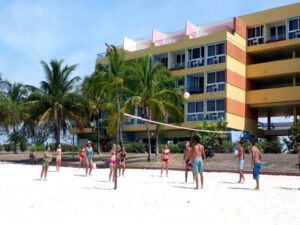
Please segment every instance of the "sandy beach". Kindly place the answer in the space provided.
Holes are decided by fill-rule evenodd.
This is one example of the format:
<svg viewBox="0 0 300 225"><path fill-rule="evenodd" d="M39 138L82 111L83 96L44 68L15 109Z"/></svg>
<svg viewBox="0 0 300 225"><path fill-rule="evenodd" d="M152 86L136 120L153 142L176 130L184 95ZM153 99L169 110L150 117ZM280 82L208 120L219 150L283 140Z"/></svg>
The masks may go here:
<svg viewBox="0 0 300 225"><path fill-rule="evenodd" d="M300 218L300 177L292 176L279 176L261 175L261 191L253 191L255 184L250 175L246 175L246 184L237 184L238 175L227 173L205 173L205 186L203 190L195 190L190 178L188 184L184 183L184 173L179 171L169 171L169 177L160 177L160 170L127 170L125 176L119 178L118 190L113 190L113 183L108 181L108 169L95 169L91 177L86 177L83 169L73 168L62 168L60 173L55 172L55 167L50 167L47 181L39 181L41 166L35 166L1 163L0 168L0 206L1 224L9 225L30 224L34 225L55 224L127 224L187 224L191 225L202 224L282 224L299 224Z"/></svg>

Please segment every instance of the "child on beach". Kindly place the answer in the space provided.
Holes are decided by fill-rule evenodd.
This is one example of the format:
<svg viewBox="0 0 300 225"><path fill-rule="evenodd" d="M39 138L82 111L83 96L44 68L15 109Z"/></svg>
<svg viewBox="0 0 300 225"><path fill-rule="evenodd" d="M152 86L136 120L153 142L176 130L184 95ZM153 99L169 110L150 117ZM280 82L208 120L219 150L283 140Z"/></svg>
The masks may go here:
<svg viewBox="0 0 300 225"><path fill-rule="evenodd" d="M204 182L203 171L203 167L204 161L206 157L205 153L204 146L200 144L200 138L197 136L194 137L195 145L193 148L193 171L194 175L196 178L196 189L199 189L199 176L200 174L201 186L201 190L203 187Z"/></svg>
<svg viewBox="0 0 300 225"><path fill-rule="evenodd" d="M48 146L46 146L45 151L43 156L42 165L42 169L40 179L41 181L44 175L44 180L47 180L47 174L50 162L52 161L52 156L50 151L51 151L50 147Z"/></svg>
<svg viewBox="0 0 300 225"><path fill-rule="evenodd" d="M86 150L85 152L86 156L85 154L86 162L86 176L89 175L91 176L91 174L93 167L93 150L92 143L93 142L89 141L88 140Z"/></svg>
<svg viewBox="0 0 300 225"><path fill-rule="evenodd" d="M119 166L120 164L119 171L119 176L121 176L121 168L122 170L122 176L124 176L125 168L126 164L125 166L126 153L127 154L125 150L125 146L122 146L119 152Z"/></svg>
<svg viewBox="0 0 300 225"><path fill-rule="evenodd" d="M240 141L239 140L236 144L236 145L238 152L237 150L237 155L234 156L234 160L236 157L238 160L237 162L239 175L239 179L238 183L243 183L245 182L244 171L244 150Z"/></svg>
<svg viewBox="0 0 300 225"><path fill-rule="evenodd" d="M259 149L255 146L255 141L253 140L251 140L249 146L250 146L251 156L251 165L253 169L253 179L256 180L256 185L255 190L259 190L260 186L259 178L261 166L261 161L260 163L261 157L261 153Z"/></svg>
<svg viewBox="0 0 300 225"><path fill-rule="evenodd" d="M190 142L188 141L185 142L185 147L184 152L183 159L185 163L185 182L187 182L188 174L189 171L193 169L192 160L192 148L190 146Z"/></svg>
<svg viewBox="0 0 300 225"><path fill-rule="evenodd" d="M110 169L109 176L109 180L110 182L112 178L113 183L115 181L115 177L116 173L115 175L116 159L116 145L114 144L112 144L110 152L110 156L109 165Z"/></svg>
<svg viewBox="0 0 300 225"><path fill-rule="evenodd" d="M30 164L34 165L38 162L37 161L36 155L34 151L31 151L29 155L29 158Z"/></svg>
<svg viewBox="0 0 300 225"><path fill-rule="evenodd" d="M78 156L79 160L79 168L84 167L86 153L86 149L84 144L82 144L80 149L79 152Z"/></svg>
<svg viewBox="0 0 300 225"><path fill-rule="evenodd" d="M163 173L164 168L166 171L166 175L168 178L168 167L169 157L171 153L169 148L167 144L165 144L163 150L162 148L161 160L162 164L161 171L161 175L162 177Z"/></svg>
<svg viewBox="0 0 300 225"><path fill-rule="evenodd" d="M56 155L56 172L59 172L60 170L61 163L62 159L62 153L61 144L59 144L56 150L55 157Z"/></svg>

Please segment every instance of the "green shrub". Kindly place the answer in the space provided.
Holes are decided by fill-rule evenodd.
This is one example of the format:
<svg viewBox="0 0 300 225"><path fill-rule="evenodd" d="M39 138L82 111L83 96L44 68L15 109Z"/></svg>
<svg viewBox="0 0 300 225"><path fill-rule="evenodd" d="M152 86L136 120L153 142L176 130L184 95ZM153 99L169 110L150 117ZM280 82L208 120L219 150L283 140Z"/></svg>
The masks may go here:
<svg viewBox="0 0 300 225"><path fill-rule="evenodd" d="M3 147L5 151L9 151L13 150L13 144L7 143L9 144L4 144Z"/></svg>
<svg viewBox="0 0 300 225"><path fill-rule="evenodd" d="M39 152L44 151L45 147L44 145L32 145L30 149L31 151L35 151Z"/></svg>
<svg viewBox="0 0 300 225"><path fill-rule="evenodd" d="M262 139L258 141L257 146L263 153L276 153L274 154L281 153L282 151L283 145L278 138L275 138L274 140L268 141L264 139Z"/></svg>
<svg viewBox="0 0 300 225"><path fill-rule="evenodd" d="M20 142L19 146L21 151L23 151L23 152L27 150L27 143L25 142Z"/></svg>
<svg viewBox="0 0 300 225"><path fill-rule="evenodd" d="M142 143L127 143L129 144L124 144L126 149L126 152L131 153L145 153L147 148L146 149L146 144Z"/></svg>
<svg viewBox="0 0 300 225"><path fill-rule="evenodd" d="M221 147L222 152L226 153L230 153L232 152L234 147L234 143L233 143L229 141L225 140L222 144Z"/></svg>

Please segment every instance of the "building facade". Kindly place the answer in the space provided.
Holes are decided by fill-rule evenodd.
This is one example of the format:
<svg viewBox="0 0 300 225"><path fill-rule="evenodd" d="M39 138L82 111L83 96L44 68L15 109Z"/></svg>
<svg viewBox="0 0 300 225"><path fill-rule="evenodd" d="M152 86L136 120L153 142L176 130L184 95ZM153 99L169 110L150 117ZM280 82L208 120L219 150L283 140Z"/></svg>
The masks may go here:
<svg viewBox="0 0 300 225"><path fill-rule="evenodd" d="M207 25L198 26L189 22L185 22L185 29L171 33L166 34L153 30L151 39L135 41L125 37L121 48L127 51L126 59L134 59L150 54L154 61L160 61L176 76L180 77L177 86L184 86L191 96L184 102L184 122L181 126L193 128L201 121L205 120L212 121L222 117L228 121L228 128L232 130L245 131L253 135L263 137L275 135L286 135L291 123L272 123L271 118L275 116L293 116L296 123L300 105L300 3L281 7L241 16ZM123 126L126 138L132 141L146 138L145 126L138 121L130 119ZM163 126L162 131L164 138L183 138L189 136L188 132ZM98 54L96 63L108 64L104 54ZM260 117L268 118L266 123L258 123ZM155 127L151 125L151 130L154 131ZM135 114L139 115L138 108Z"/></svg>

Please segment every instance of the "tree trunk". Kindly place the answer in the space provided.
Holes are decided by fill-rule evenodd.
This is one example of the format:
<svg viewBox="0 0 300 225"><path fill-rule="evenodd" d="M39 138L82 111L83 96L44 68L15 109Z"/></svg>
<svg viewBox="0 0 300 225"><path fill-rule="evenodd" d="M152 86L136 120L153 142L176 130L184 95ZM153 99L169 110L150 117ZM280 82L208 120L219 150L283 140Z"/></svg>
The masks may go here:
<svg viewBox="0 0 300 225"><path fill-rule="evenodd" d="M55 134L56 146L57 148L60 143L60 125L58 122L55 127Z"/></svg>
<svg viewBox="0 0 300 225"><path fill-rule="evenodd" d="M14 124L13 129L13 138L14 136L13 141L13 150L16 155L17 153L17 146L16 133L16 129Z"/></svg>
<svg viewBox="0 0 300 225"><path fill-rule="evenodd" d="M155 137L156 135L156 151L155 155L158 156L159 154L159 134L158 136L159 130L159 126L160 125L156 124Z"/></svg>
<svg viewBox="0 0 300 225"><path fill-rule="evenodd" d="M124 144L123 137L123 133L122 126L120 123L120 129L119 127L120 135L120 145L123 146Z"/></svg>
<svg viewBox="0 0 300 225"><path fill-rule="evenodd" d="M146 122L147 137L148 143L148 154L147 161L151 161L151 138L149 126L149 122Z"/></svg>

